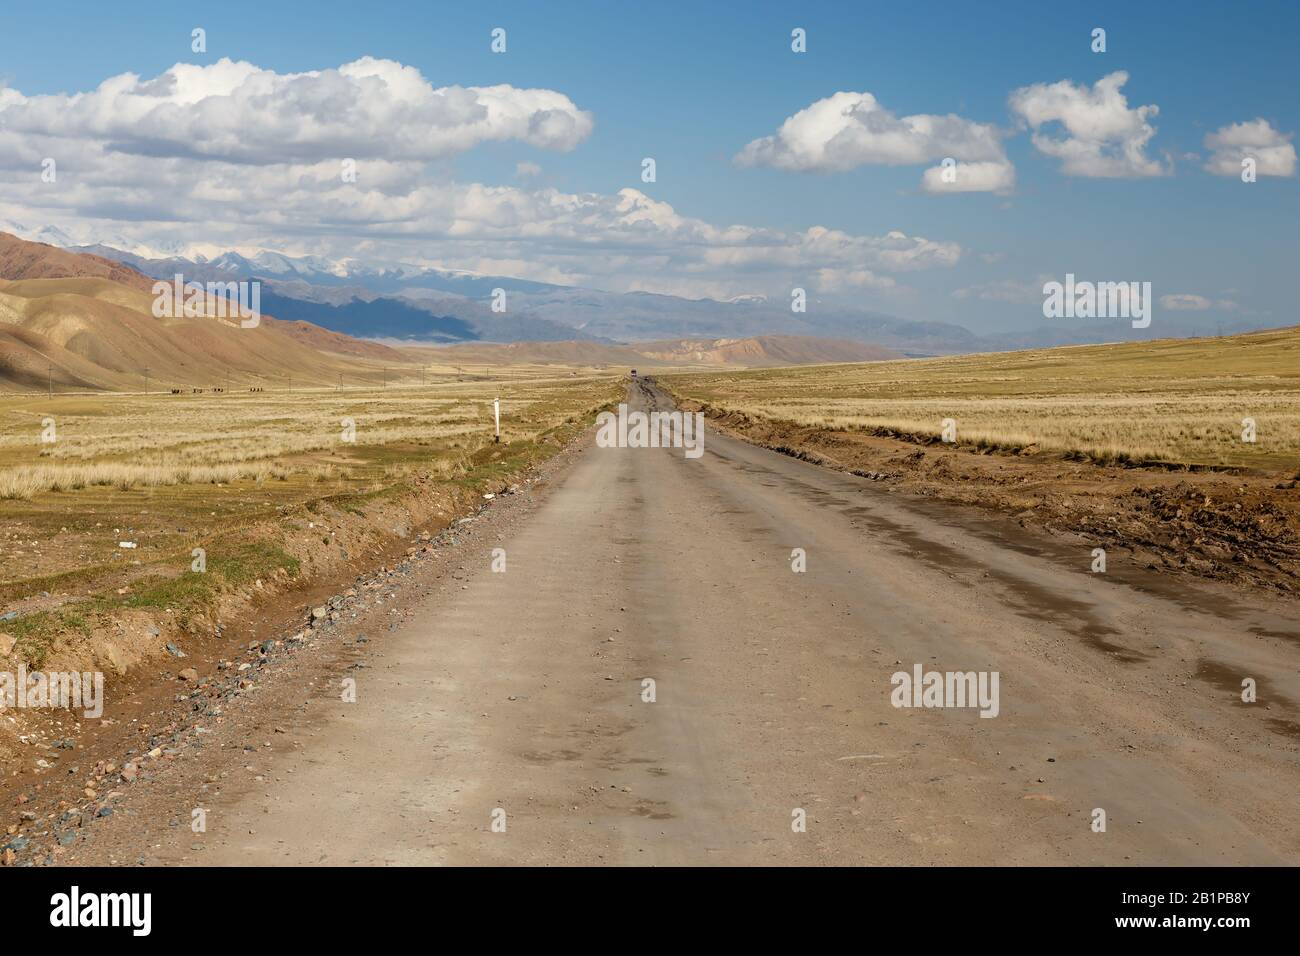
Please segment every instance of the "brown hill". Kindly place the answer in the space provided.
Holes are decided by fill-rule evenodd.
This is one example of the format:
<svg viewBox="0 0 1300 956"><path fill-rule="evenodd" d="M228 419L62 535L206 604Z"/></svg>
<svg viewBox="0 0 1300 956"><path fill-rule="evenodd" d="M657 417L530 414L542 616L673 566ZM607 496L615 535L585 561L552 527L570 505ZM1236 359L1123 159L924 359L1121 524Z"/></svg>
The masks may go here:
<svg viewBox="0 0 1300 956"><path fill-rule="evenodd" d="M618 345L585 341L494 343L429 347L405 347L401 351L421 356L421 360L464 365L547 364L595 367L620 366L635 368L702 366L719 366L743 368L874 361L903 358L902 354L884 347L851 341L798 336L769 335L739 339L675 340Z"/></svg>
<svg viewBox="0 0 1300 956"><path fill-rule="evenodd" d="M484 343L438 346L410 346L402 348L403 352L417 356L419 360L450 365L552 365L590 367L619 366L636 367L647 362L646 357L632 347L587 341L538 341L540 342Z"/></svg>
<svg viewBox="0 0 1300 956"><path fill-rule="evenodd" d="M33 388L138 390L147 383L152 387L273 386L319 383L380 381L387 365L403 366L411 360L401 352L379 343L362 341L300 321L282 322L265 315L254 329L217 318L158 318L153 315L152 280L132 269L96 256L74 253L0 234L0 390Z"/></svg>
<svg viewBox="0 0 1300 956"><path fill-rule="evenodd" d="M353 340L299 323L283 323L266 316L256 328L241 328L238 323L209 318L155 318L151 312L152 296L107 279L83 278L0 281L0 388L41 388L51 380L55 388L138 390L147 382L153 387L270 386L284 387L293 377L299 384L335 382L340 372L352 381L378 379L384 362L401 363L402 355L387 347Z"/></svg>
<svg viewBox="0 0 1300 956"><path fill-rule="evenodd" d="M155 318L152 313L154 281L128 266L90 254L75 253L0 233L0 389L45 387L137 390L147 382L153 387L245 386L336 381L341 373L348 382L379 381L391 365L394 377L414 374L419 365L541 365L642 368L699 366L758 367L869 361L902 357L887 348L849 341L777 335L738 339L680 340L622 345L582 341L469 344L441 347L400 347L354 338L301 321L282 322L264 315L258 327L244 330L238 323L208 318Z"/></svg>
<svg viewBox="0 0 1300 956"><path fill-rule="evenodd" d="M302 320L283 321L268 317L266 321L270 322L284 334L302 344L319 351L338 355L371 359L378 361L399 363L411 361L411 357L403 351L378 342L354 338L345 334L329 330Z"/></svg>
<svg viewBox="0 0 1300 956"><path fill-rule="evenodd" d="M749 367L771 367L816 364L867 362L903 358L903 354L881 346L846 340L786 335L764 335L738 339L679 340L637 343L632 347L647 356L664 362Z"/></svg>
<svg viewBox="0 0 1300 956"><path fill-rule="evenodd" d="M0 232L0 279L13 280L51 278L70 278L89 277L110 279L129 287L146 291L151 288L153 281L129 266L94 255L74 253L45 244L22 240L10 234Z"/></svg>

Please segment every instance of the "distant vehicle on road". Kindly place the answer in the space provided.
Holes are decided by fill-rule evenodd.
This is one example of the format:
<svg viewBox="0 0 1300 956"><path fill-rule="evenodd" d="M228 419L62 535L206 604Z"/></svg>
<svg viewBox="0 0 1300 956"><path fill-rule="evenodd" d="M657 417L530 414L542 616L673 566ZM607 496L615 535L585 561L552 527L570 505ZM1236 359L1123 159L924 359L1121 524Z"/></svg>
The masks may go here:
<svg viewBox="0 0 1300 956"><path fill-rule="evenodd" d="M637 370L635 369L631 369L631 373L630 373L632 377L636 377L637 375Z"/></svg>

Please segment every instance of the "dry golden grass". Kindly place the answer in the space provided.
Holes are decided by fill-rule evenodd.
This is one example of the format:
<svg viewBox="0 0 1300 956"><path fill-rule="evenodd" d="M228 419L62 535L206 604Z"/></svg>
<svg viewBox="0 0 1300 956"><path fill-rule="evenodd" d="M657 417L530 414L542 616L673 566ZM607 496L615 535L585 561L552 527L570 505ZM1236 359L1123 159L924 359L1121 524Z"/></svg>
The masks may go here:
<svg viewBox="0 0 1300 956"><path fill-rule="evenodd" d="M26 499L41 493L75 491L92 486L128 488L271 480L304 474L319 476L328 458L328 475L387 456L380 450L402 447L404 462L382 461L381 476L402 477L419 465L437 464L438 472L451 468L438 455L448 451L470 452L492 439L492 399L501 396L503 430L513 439L527 439L606 402L614 387L612 377L557 377L552 373L503 383L481 382L371 389L321 389L279 392L190 395L144 395L18 396L0 399L0 499ZM52 420L54 442L40 440Z"/></svg>
<svg viewBox="0 0 1300 956"><path fill-rule="evenodd" d="M1041 450L1108 461L1158 462L1293 469L1300 464L1300 330L1292 329L1222 338L1079 347L920 360L667 376L663 380L680 394L732 412L835 429L859 429L938 438L944 418L956 421L958 443ZM1242 441L1243 418L1255 420L1256 442Z"/></svg>
<svg viewBox="0 0 1300 956"><path fill-rule="evenodd" d="M381 387L205 394L12 395L0 398L0 611L14 600L47 592L115 606L123 600L114 589L124 577L173 578L188 568L195 545L225 556L227 570L264 550L276 560L249 559L255 578L284 565L281 540L320 513L361 515L376 504L427 491L439 502L508 481L531 464L545 459L602 407L625 393L618 376L511 370L507 379ZM501 397L502 443L493 443L492 399ZM53 419L56 442L40 442L47 419ZM346 441L344 418L355 423L355 441ZM121 540L137 541L139 548L120 550ZM173 602L159 596L160 613Z"/></svg>
<svg viewBox="0 0 1300 956"><path fill-rule="evenodd" d="M187 484L219 483L251 478L257 482L271 478L286 479L291 471L286 467L263 464L202 466L138 465L120 462L110 462L87 465L51 465L19 466L0 472L0 499L25 499L44 491L62 492L74 491L93 486L108 486L126 490L136 487Z"/></svg>

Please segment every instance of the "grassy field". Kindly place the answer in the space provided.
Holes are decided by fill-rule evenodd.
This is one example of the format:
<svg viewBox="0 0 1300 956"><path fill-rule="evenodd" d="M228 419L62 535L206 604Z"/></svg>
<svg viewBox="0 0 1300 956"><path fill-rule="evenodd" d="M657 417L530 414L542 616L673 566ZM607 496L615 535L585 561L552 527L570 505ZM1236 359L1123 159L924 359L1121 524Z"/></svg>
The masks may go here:
<svg viewBox="0 0 1300 956"><path fill-rule="evenodd" d="M1012 449L1031 447L1072 457L1135 463L1183 463L1293 470L1300 466L1300 328L1220 338L1080 347L917 360L706 374L659 376L678 394L723 410L839 430L854 429L921 437L940 437L944 418L955 420L958 442ZM1244 418L1255 420L1256 442L1242 441Z"/></svg>
<svg viewBox="0 0 1300 956"><path fill-rule="evenodd" d="M318 480L372 478L375 458L405 459L441 468L492 436L492 400L501 394L506 431L526 437L567 417L607 385L599 379L558 378L552 373L506 383L472 382L422 387L359 388L192 395L131 395L19 396L0 398L0 499L27 499L46 491L74 491L93 486L135 487L210 484L243 480L284 481L305 476ZM408 449L410 456L379 453L377 449Z"/></svg>
<svg viewBox="0 0 1300 956"><path fill-rule="evenodd" d="M243 533L328 502L335 509L360 513L385 496L409 493L417 481L439 486L481 487L551 453L563 439L589 422L597 409L622 394L621 380L613 375L513 369L509 380L361 388L191 394L16 395L0 398L0 613L13 602L50 596L59 607L0 624L0 631L33 638L64 629L84 629L91 615L117 607L174 608L209 603L215 592L262 578L296 574L296 564L275 542ZM202 546L211 553L207 574L186 574L192 548ZM502 443L494 444L492 400L500 395ZM116 587L125 579L132 583L123 597ZM52 421L54 441L41 442Z"/></svg>

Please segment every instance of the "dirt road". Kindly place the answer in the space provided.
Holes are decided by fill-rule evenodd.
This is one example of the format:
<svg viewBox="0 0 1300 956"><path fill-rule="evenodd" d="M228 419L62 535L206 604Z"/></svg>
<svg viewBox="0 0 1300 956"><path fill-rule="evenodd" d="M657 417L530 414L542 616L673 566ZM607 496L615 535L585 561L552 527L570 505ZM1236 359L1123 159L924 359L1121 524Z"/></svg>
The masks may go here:
<svg viewBox="0 0 1300 956"><path fill-rule="evenodd" d="M318 707L296 750L277 749L259 782L205 797L207 833L153 828L140 854L157 863L349 864L1275 864L1300 862L1300 646L1300 610L1204 585L1178 584L1112 556L1106 574L1091 574L1091 544L1030 538L1014 522L893 495L879 483L833 472L708 432L703 457L689 460L680 449L588 448L519 527L459 555L465 570L408 607L405 622L369 645L352 704L338 700L338 689L302 688ZM925 670L999 673L998 716L984 719L974 708L899 708L891 705L891 674ZM631 398L636 409L667 401L641 383ZM1241 701L1242 678L1257 681L1258 702ZM806 572L792 571L792 550L806 552ZM493 546L505 550L505 572L493 571ZM1105 810L1105 832L1094 832L1094 809Z"/></svg>

